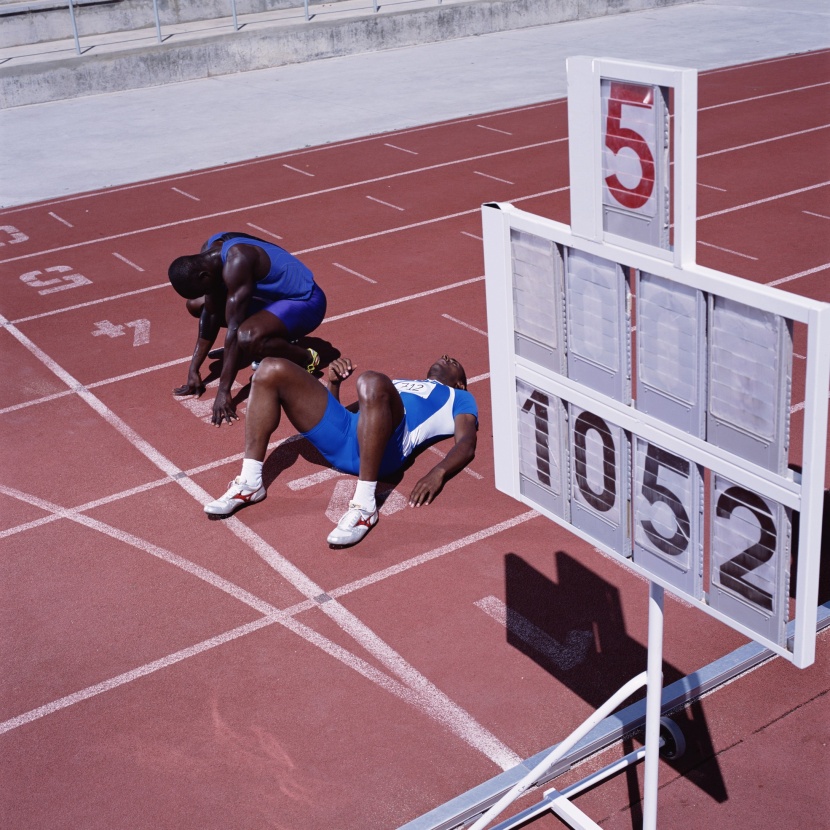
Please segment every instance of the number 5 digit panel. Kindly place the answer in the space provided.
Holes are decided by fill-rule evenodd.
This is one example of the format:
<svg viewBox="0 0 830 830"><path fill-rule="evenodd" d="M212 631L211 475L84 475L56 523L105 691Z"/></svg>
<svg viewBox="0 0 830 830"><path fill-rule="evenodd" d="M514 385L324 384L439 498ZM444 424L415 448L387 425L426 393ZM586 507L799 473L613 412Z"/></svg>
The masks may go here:
<svg viewBox="0 0 830 830"><path fill-rule="evenodd" d="M635 435L634 440L634 479L633 506L634 540L633 560L654 575L663 579L691 599L702 601L703 549L703 475L699 466Z"/></svg>
<svg viewBox="0 0 830 830"><path fill-rule="evenodd" d="M719 475L714 475L711 509L711 581L709 597L709 605L762 636L781 645L786 645L786 625L788 613L788 581L790 554L791 524L790 512L783 506Z"/></svg>
<svg viewBox="0 0 830 830"><path fill-rule="evenodd" d="M603 78L601 82L602 132L602 197L604 230L622 237L641 241L665 249L669 249L669 201L668 197L669 167L668 137L669 131L667 91L658 86L637 84Z"/></svg>

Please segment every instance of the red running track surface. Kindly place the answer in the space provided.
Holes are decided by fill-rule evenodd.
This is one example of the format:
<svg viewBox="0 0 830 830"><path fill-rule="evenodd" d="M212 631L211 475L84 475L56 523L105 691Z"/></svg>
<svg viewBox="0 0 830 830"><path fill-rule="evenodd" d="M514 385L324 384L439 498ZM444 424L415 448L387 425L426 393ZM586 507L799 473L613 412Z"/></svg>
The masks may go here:
<svg viewBox="0 0 830 830"><path fill-rule="evenodd" d="M0 666L0 823L6 828L395 828L565 737L592 710L645 665L647 590L639 579L493 488L480 204L500 200L564 222L569 220L566 105L555 101L2 211L0 369L7 380L0 393ZM353 480L335 473L284 423L264 468L269 499L225 522L207 521L200 504L222 492L241 464L243 423L217 430L207 424L215 380L202 400L173 398L170 390L184 381L196 326L166 282L167 264L220 230L243 230L274 239L309 263L329 296L328 318L315 334L325 348L397 377L418 376L444 351L462 358L482 412L478 456L427 509L402 507L408 489L437 459L428 451L389 490L380 524L358 548L331 552L324 539L350 493ZM830 302L830 158L827 149L828 52L703 73L700 78L698 230L699 264ZM827 688L828 643L821 638L816 665L800 673L780 659L680 715L691 748L682 765L661 764L660 784L679 795L659 808L669 827L810 827L830 806L812 775L792 773L786 800L759 792L736 745L759 734L771 770L817 770L821 757L809 728L801 741L770 726L789 710L815 711ZM739 634L667 597L665 655L667 684L719 658L745 642ZM632 827L641 790L634 776L606 785L579 803L606 827ZM547 639L543 652L505 636L506 611L527 618ZM27 273L60 289L46 294L19 278ZM237 387L243 419L247 373ZM534 826L560 826L551 816Z"/></svg>

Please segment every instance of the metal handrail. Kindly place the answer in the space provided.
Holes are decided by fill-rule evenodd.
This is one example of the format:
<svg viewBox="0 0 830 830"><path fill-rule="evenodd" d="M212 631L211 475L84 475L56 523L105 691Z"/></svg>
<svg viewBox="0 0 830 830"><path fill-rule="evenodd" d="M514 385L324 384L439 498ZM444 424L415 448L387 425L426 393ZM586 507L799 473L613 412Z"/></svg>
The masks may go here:
<svg viewBox="0 0 830 830"><path fill-rule="evenodd" d="M75 10L75 4L78 0L67 0L73 34L75 45L75 50L78 55L82 55ZM153 14L158 44L163 42L159 10L158 0L153 0ZM238 32L240 28L237 9L237 0L230 0L231 11L234 31ZM310 0L303 0L305 19L309 22L312 18L310 7ZM380 10L379 0L372 0L373 10L376 15ZM435 0L437 4L441 4L443 0Z"/></svg>

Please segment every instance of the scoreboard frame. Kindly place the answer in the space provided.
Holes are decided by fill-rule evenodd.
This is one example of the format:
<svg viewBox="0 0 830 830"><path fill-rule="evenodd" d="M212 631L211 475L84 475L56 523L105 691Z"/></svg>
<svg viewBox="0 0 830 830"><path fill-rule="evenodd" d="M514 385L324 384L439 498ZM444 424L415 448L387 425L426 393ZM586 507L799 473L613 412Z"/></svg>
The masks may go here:
<svg viewBox="0 0 830 830"><path fill-rule="evenodd" d="M691 71L580 57L569 59L572 202L570 226L523 211L510 204L484 204L482 213L490 359L496 488L532 507L634 571L802 668L814 662L830 372L830 305L695 264L696 75ZM789 338L794 322L806 326L807 351L801 474L781 464L733 448L729 441L707 441L705 424L697 434L638 407L624 378L606 388L589 374L584 379L568 355L575 343L568 341L579 298L569 286L568 261L581 259L613 265L605 274L628 291L621 307L622 354L616 358L630 378L633 275L649 275L704 297L703 349L711 351L713 303L727 303L785 324L775 346L791 368L792 356ZM649 230L640 238L622 238L604 218L602 153L603 121L600 85L606 77L625 83L656 85L673 105L673 165L665 164L663 180L655 173L655 186L675 195L673 240ZM777 533L789 533L792 514L800 514L793 634L786 638L790 580L789 542L777 551L770 591L778 608L770 621L720 586L713 577L712 550L716 527L723 547L722 524L747 513L744 524L761 523L761 537L772 520L766 516L768 502L775 504ZM701 471L690 489L697 488L701 514L705 500L709 505L708 520L693 518L700 532L688 534L693 564L678 582L671 567L662 567L659 558L634 557L635 499L647 490L635 491L634 473L638 463L644 463L651 477L646 500L674 507L660 476L672 476L671 457ZM552 268L551 293L561 293L560 313L551 325L549 344L516 335L517 267L513 244L517 239L529 245L528 261L543 269ZM596 475L611 475L608 457L620 458L615 473L622 520L606 534L602 522L582 523L573 473L580 463L585 477L586 434L594 443L589 452L602 455ZM535 419L538 447L549 447L549 429L568 432L568 440L553 441L560 454L552 468L541 466L552 459L535 461L547 488L522 487L521 465L530 463L520 450L522 422L528 432L528 419ZM618 429L624 448L612 453L607 442L615 440L601 425ZM518 402L516 384L526 384L537 392ZM645 462L638 462L632 449L640 440L646 444ZM574 423L588 413L585 428L574 444ZM575 91L592 102L581 110L572 103ZM520 313L537 320L531 300ZM550 397L557 400L555 420L550 421ZM780 375L779 387L789 384L789 376ZM788 405L789 387L778 396ZM757 606L769 602L762 590Z"/></svg>

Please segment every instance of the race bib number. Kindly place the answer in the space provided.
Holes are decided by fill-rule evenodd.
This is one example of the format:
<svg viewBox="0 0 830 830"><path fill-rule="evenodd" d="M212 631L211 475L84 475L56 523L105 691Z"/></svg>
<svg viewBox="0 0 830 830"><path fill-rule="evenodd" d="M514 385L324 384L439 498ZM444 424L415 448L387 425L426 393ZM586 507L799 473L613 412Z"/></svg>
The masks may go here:
<svg viewBox="0 0 830 830"><path fill-rule="evenodd" d="M424 381L395 380L394 384L397 390L401 393L407 393L416 395L424 399L428 398L435 387L433 383Z"/></svg>

